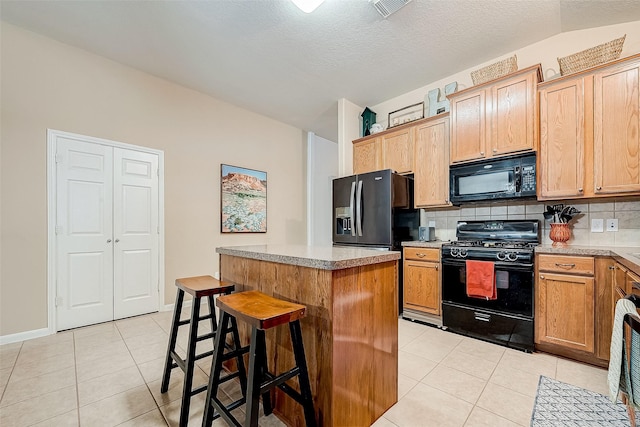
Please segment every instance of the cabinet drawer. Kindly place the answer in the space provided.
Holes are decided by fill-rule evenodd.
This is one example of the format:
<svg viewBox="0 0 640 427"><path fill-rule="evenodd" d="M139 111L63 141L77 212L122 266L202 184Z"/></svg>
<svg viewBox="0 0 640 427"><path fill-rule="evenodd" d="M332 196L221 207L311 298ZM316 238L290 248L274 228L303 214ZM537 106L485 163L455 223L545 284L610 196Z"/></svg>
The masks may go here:
<svg viewBox="0 0 640 427"><path fill-rule="evenodd" d="M540 271L546 271L564 273L570 272L570 273L575 274L594 275L594 258L592 257L569 256L547 255L540 254L538 260L538 267Z"/></svg>
<svg viewBox="0 0 640 427"><path fill-rule="evenodd" d="M405 259L412 260L433 261L438 262L440 259L440 249L428 248L408 248L404 248L404 255Z"/></svg>

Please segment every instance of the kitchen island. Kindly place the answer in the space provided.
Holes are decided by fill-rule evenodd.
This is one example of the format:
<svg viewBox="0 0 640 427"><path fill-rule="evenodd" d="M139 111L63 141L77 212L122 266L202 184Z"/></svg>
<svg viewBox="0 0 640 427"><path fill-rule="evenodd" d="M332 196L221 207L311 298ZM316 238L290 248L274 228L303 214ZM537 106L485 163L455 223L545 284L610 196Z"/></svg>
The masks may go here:
<svg viewBox="0 0 640 427"><path fill-rule="evenodd" d="M236 284L236 291L258 290L274 297L306 305L307 313L301 322L302 331L317 421L319 426L369 426L398 400L398 268L399 252L369 250L356 248L299 246L293 245L257 245L253 246L221 247L215 250L220 254L220 279ZM267 331L267 348L270 370L279 373L291 368L294 363L288 331L285 327ZM274 411L283 422L293 426L305 425L301 406L276 389ZM248 329L240 323L239 328L244 342L248 339Z"/></svg>

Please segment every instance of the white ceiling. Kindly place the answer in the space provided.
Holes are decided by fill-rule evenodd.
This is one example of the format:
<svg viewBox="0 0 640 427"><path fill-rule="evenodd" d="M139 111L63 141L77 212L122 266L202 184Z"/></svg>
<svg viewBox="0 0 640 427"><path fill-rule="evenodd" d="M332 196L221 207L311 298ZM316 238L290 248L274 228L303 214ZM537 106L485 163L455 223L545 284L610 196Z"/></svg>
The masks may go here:
<svg viewBox="0 0 640 427"><path fill-rule="evenodd" d="M337 99L345 98L360 106L376 104L561 32L640 20L640 0L414 0L385 21L368 0L327 0L311 14L304 14L288 0L125 1L83 0L0 0L0 15L3 20L139 69L332 140L337 141Z"/></svg>

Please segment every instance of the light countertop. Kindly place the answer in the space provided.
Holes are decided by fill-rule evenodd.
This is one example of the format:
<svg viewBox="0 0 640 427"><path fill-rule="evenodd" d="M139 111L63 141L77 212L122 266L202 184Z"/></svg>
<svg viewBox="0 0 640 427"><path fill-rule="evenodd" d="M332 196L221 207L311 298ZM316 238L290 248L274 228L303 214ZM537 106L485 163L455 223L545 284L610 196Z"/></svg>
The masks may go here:
<svg viewBox="0 0 640 427"><path fill-rule="evenodd" d="M366 265L399 260L401 256L400 252L358 248L322 246L286 245L258 245L219 247L215 251L220 254L239 257L326 270L337 270Z"/></svg>
<svg viewBox="0 0 640 427"><path fill-rule="evenodd" d="M446 241L436 240L434 241L403 241L402 244L403 247L414 247L431 248L435 248L439 249L444 244L450 242Z"/></svg>

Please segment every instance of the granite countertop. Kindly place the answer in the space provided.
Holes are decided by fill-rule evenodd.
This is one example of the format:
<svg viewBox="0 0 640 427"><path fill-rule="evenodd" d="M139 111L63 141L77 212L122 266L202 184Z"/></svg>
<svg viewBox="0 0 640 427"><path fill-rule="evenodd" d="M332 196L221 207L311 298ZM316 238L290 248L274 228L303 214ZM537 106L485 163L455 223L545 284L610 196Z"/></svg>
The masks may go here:
<svg viewBox="0 0 640 427"><path fill-rule="evenodd" d="M400 244L404 247L412 247L433 248L439 248L444 244L449 242L447 241L436 240L434 241L404 241Z"/></svg>
<svg viewBox="0 0 640 427"><path fill-rule="evenodd" d="M640 247L619 247L597 246L569 246L562 248L557 248L550 245L540 245L535 247L535 253L548 254L571 255L598 256L610 256L620 262L627 267L633 270L636 274L640 274Z"/></svg>
<svg viewBox="0 0 640 427"><path fill-rule="evenodd" d="M326 270L337 270L366 265L399 260L402 255L397 251L388 251L371 249L327 246L281 245L252 245L244 246L218 247L215 251L220 254L293 265Z"/></svg>

